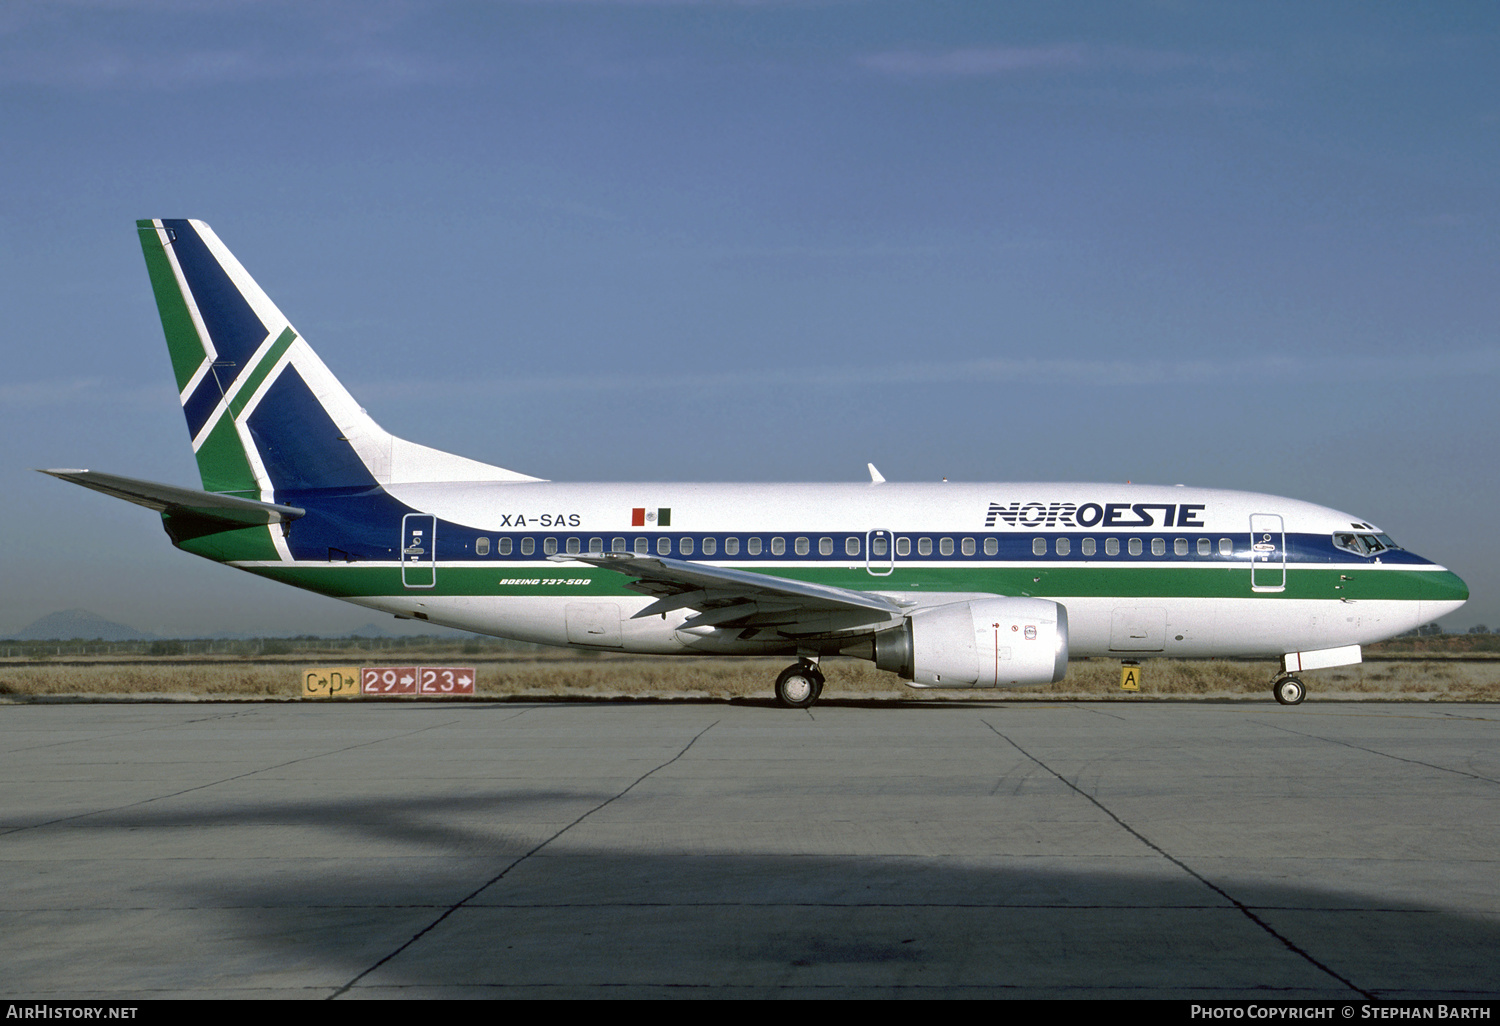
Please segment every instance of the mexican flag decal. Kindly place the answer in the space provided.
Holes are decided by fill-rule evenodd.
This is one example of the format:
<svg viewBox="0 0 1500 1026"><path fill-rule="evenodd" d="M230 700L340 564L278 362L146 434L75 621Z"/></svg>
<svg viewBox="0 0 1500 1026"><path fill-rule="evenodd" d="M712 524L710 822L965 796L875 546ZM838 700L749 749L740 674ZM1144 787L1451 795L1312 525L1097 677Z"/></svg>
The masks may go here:
<svg viewBox="0 0 1500 1026"><path fill-rule="evenodd" d="M633 508L632 513L632 526L641 527L650 524L660 527L669 527L671 522L671 508L665 508L650 509L644 508Z"/></svg>

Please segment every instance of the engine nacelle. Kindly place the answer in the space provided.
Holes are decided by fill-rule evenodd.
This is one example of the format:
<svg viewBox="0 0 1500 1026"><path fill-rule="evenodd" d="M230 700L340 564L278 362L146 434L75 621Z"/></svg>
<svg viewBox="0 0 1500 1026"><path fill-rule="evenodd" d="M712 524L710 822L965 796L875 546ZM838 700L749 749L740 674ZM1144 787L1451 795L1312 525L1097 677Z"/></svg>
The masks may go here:
<svg viewBox="0 0 1500 1026"><path fill-rule="evenodd" d="M893 672L919 686L954 688L1027 686L1060 681L1065 675L1068 657L1068 633L1066 608L1055 602L1033 598L999 597L948 604L915 611L902 626L875 634L875 660L878 667Z"/></svg>

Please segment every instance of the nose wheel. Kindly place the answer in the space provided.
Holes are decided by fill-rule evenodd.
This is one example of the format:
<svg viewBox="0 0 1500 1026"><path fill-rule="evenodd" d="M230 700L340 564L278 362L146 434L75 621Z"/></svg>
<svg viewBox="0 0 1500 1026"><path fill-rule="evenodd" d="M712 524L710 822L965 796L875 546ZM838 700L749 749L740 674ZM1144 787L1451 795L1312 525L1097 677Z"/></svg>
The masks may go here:
<svg viewBox="0 0 1500 1026"><path fill-rule="evenodd" d="M777 700L783 705L790 708L807 708L815 704L821 694L824 683L824 676L815 664L800 662L783 670L775 681L775 692Z"/></svg>
<svg viewBox="0 0 1500 1026"><path fill-rule="evenodd" d="M1278 703L1284 705L1296 705L1301 703L1306 696L1306 688L1302 681L1294 677L1278 677L1272 684L1273 695Z"/></svg>

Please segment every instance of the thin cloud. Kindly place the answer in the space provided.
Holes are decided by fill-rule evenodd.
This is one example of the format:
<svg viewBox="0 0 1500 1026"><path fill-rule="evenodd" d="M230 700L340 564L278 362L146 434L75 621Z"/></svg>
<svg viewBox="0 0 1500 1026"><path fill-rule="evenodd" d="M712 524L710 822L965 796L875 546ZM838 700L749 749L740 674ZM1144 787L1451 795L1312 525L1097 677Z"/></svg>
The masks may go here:
<svg viewBox="0 0 1500 1026"><path fill-rule="evenodd" d="M947 77L992 76L1025 71L1079 68L1086 63L1085 49L1077 44L1045 47L971 47L938 52L906 50L888 51L857 57L857 63L869 69L891 75L921 77Z"/></svg>
<svg viewBox="0 0 1500 1026"><path fill-rule="evenodd" d="M354 83L368 87L450 82L473 75L458 68L451 54L424 54L411 47L408 28L423 12L407 3L298 5L293 3L256 4L241 0L56 0L0 7L0 83L87 90L131 89L176 90L282 81Z"/></svg>
<svg viewBox="0 0 1500 1026"><path fill-rule="evenodd" d="M367 381L348 383L357 399L387 402L478 397L535 392L653 393L668 392L742 392L748 388L823 390L835 386L866 388L980 384L1098 386L1102 387L1213 384L1229 380L1262 382L1279 388L1319 383L1370 383L1483 376L1500 374L1500 347L1438 355L1297 357L1276 354L1229 360L1183 360L1000 358L958 361L880 364L859 368L824 366L677 374L608 374L537 376L494 379ZM0 409L115 406L141 410L163 409L179 401L168 385L123 388L98 378L41 380L0 385Z"/></svg>
<svg viewBox="0 0 1500 1026"><path fill-rule="evenodd" d="M136 88L152 90L169 90L280 81L361 81L367 84L394 86L458 81L465 75L450 62L434 62L411 54L379 49L365 49L333 54L280 54L254 46L148 51L102 43L80 42L65 50L33 55L13 54L0 61L0 82L81 89Z"/></svg>
<svg viewBox="0 0 1500 1026"><path fill-rule="evenodd" d="M180 402L175 391L165 384L122 388L118 383L92 378L54 379L0 384L0 409L30 409L67 407L94 410L110 406L134 409L159 409L166 405Z"/></svg>
<svg viewBox="0 0 1500 1026"><path fill-rule="evenodd" d="M495 380L364 382L351 388L358 397L381 401L410 400L519 393L584 391L600 393L743 391L748 388L823 389L836 385L863 388L980 384L1100 386L1152 386L1220 383L1226 380L1258 381L1285 387L1308 383L1402 381L1495 374L1500 371L1500 350L1480 350L1442 356L1380 357L1318 357L1264 356L1233 360L1187 360L993 359L848 367L804 367L668 375L642 374L528 377Z"/></svg>
<svg viewBox="0 0 1500 1026"><path fill-rule="evenodd" d="M1011 46L967 47L944 50L891 50L857 56L856 63L870 70L892 76L918 78L949 78L1010 76L1030 72L1061 72L1091 70L1121 71L1139 75L1158 75L1184 71L1228 72L1242 70L1247 66L1242 58L1188 54L1174 51L1114 46L1091 46L1080 43L1029 47Z"/></svg>

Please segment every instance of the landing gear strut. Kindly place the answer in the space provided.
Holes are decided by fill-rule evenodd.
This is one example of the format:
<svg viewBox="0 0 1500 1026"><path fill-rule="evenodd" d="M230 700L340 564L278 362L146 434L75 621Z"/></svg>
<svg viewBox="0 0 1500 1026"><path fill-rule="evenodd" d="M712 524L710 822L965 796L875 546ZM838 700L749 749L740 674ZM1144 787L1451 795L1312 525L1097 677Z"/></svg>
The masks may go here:
<svg viewBox="0 0 1500 1026"><path fill-rule="evenodd" d="M1290 676L1278 676L1272 683L1272 693L1278 703L1284 705L1296 705L1301 703L1306 695L1306 687L1300 679Z"/></svg>
<svg viewBox="0 0 1500 1026"><path fill-rule="evenodd" d="M815 663L803 661L786 668L777 678L775 684L775 691L778 701L785 706L792 708L807 708L815 704L821 694L825 678Z"/></svg>

